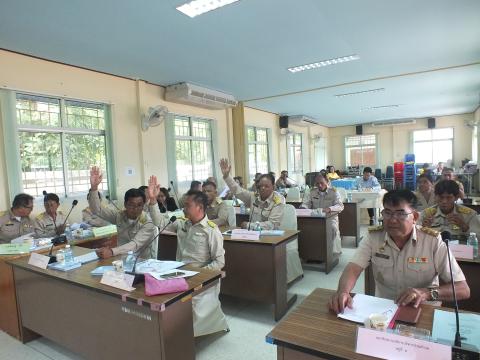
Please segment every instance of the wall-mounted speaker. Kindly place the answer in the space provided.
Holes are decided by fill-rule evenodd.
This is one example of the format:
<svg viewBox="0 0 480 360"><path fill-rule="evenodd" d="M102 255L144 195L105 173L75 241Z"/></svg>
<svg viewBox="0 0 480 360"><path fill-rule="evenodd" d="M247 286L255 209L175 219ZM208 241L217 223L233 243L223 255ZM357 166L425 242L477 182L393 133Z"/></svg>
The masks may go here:
<svg viewBox="0 0 480 360"><path fill-rule="evenodd" d="M427 120L428 124L428 128L431 129L435 128L436 124L436 119L434 118L428 118Z"/></svg>
<svg viewBox="0 0 480 360"><path fill-rule="evenodd" d="M280 116L279 119L279 125L280 129L287 128L288 128L288 116Z"/></svg>
<svg viewBox="0 0 480 360"><path fill-rule="evenodd" d="M361 125L357 125L356 128L356 135L363 135L363 126Z"/></svg>

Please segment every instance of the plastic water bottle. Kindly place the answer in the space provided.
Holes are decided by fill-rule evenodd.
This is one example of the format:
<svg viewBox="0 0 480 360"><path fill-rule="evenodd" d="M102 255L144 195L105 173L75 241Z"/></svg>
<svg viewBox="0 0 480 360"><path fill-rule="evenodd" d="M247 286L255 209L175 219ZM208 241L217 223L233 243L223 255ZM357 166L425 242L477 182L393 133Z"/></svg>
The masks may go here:
<svg viewBox="0 0 480 360"><path fill-rule="evenodd" d="M127 254L127 255L124 262L124 267L125 271L130 271L130 273L133 269L134 264L136 259L134 254L133 251L129 251Z"/></svg>
<svg viewBox="0 0 480 360"><path fill-rule="evenodd" d="M352 202L352 194L351 193L347 193L347 200L348 202Z"/></svg>
<svg viewBox="0 0 480 360"><path fill-rule="evenodd" d="M74 261L73 251L68 243L65 247L64 253L65 265L67 265L67 266L73 263Z"/></svg>
<svg viewBox="0 0 480 360"><path fill-rule="evenodd" d="M243 202L240 206L240 214L246 214L246 208L244 203Z"/></svg>
<svg viewBox="0 0 480 360"><path fill-rule="evenodd" d="M68 225L65 230L65 234L66 238L69 243L73 240L73 236L72 231Z"/></svg>
<svg viewBox="0 0 480 360"><path fill-rule="evenodd" d="M472 246L473 248L473 257L476 258L478 257L478 240L475 233L471 232L469 237L468 240L467 244Z"/></svg>
<svg viewBox="0 0 480 360"><path fill-rule="evenodd" d="M255 225L254 230L257 231L261 231L262 229L259 222L257 222L259 221L255 222Z"/></svg>

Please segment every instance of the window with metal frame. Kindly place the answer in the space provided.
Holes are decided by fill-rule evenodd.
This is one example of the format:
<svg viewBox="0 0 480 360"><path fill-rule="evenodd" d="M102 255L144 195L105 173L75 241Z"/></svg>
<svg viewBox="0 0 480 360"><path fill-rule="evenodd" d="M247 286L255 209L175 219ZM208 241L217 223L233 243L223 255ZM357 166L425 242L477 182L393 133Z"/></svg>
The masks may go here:
<svg viewBox="0 0 480 360"><path fill-rule="evenodd" d="M436 129L429 129L413 131L413 152L415 155L415 162L423 164L423 163L436 164L439 162L450 163L453 158L453 138L454 132L453 128L438 128Z"/></svg>
<svg viewBox="0 0 480 360"><path fill-rule="evenodd" d="M181 192L189 189L192 180L203 181L214 174L213 148L212 139L212 120L178 115L174 115L173 121L175 145L175 160L176 176L178 187Z"/></svg>
<svg viewBox="0 0 480 360"><path fill-rule="evenodd" d="M303 154L302 150L303 142L303 134L299 133L291 133L287 135L287 166L289 173L296 174L303 174Z"/></svg>
<svg viewBox="0 0 480 360"><path fill-rule="evenodd" d="M100 166L103 173L103 179L99 188L104 191L108 189L109 174L107 170L106 117L107 105L53 97L16 93L16 128L18 133L21 168L21 180L23 191L37 197L42 196L43 190L63 196L74 196L88 192L90 187L89 172L92 165Z"/></svg>
<svg viewBox="0 0 480 360"><path fill-rule="evenodd" d="M269 148L268 129L264 128L255 127L249 126L247 130L248 158L248 163L249 175L250 181L252 181L256 173L268 173L270 169L269 164Z"/></svg>
<svg viewBox="0 0 480 360"><path fill-rule="evenodd" d="M377 150L376 135L372 134L373 135L346 136L345 139L345 157L346 167L351 166L369 166L375 168L377 163Z"/></svg>

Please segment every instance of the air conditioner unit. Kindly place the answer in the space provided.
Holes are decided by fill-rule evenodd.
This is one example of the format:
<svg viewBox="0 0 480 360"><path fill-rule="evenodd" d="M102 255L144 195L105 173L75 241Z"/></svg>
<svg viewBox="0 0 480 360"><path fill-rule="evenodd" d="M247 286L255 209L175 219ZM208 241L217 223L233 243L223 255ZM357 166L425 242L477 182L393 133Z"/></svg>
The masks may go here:
<svg viewBox="0 0 480 360"><path fill-rule="evenodd" d="M292 116L288 116L289 124L289 125L293 125L307 127L314 125L318 125L318 122L314 119L304 115L294 115Z"/></svg>
<svg viewBox="0 0 480 360"><path fill-rule="evenodd" d="M175 84L166 87L165 96L165 100L168 101L189 105L197 106L209 109L223 109L236 106L237 102L233 96L228 94L184 82L184 83Z"/></svg>
<svg viewBox="0 0 480 360"><path fill-rule="evenodd" d="M398 120L380 121L371 123L370 126L375 127L390 126L407 125L416 124L416 120L414 119L406 119L404 120Z"/></svg>

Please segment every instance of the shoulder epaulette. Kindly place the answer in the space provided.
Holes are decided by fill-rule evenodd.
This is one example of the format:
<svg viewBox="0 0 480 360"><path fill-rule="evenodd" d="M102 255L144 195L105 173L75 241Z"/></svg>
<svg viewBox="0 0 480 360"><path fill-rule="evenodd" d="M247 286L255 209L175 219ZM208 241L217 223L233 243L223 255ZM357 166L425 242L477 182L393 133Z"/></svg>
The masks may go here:
<svg viewBox="0 0 480 360"><path fill-rule="evenodd" d="M44 218L44 213L41 213L39 214L34 218L40 220Z"/></svg>
<svg viewBox="0 0 480 360"><path fill-rule="evenodd" d="M425 215L429 216L434 215L437 211L437 210L436 206L432 206L434 207L429 207L425 209L424 208Z"/></svg>
<svg viewBox="0 0 480 360"><path fill-rule="evenodd" d="M212 221L208 220L207 222L210 227L215 228L217 225Z"/></svg>
<svg viewBox="0 0 480 360"><path fill-rule="evenodd" d="M439 232L431 228L427 227L421 227L420 230L421 231L429 235L436 237L439 235Z"/></svg>
<svg viewBox="0 0 480 360"><path fill-rule="evenodd" d="M147 222L147 218L143 212L140 216L139 221L139 223L144 224Z"/></svg>
<svg viewBox="0 0 480 360"><path fill-rule="evenodd" d="M178 220L181 220L186 221L187 219L187 218L183 216L179 216L175 218Z"/></svg>
<svg viewBox="0 0 480 360"><path fill-rule="evenodd" d="M273 197L273 201L275 205L276 204L277 205L281 203L281 199L276 193Z"/></svg>
<svg viewBox="0 0 480 360"><path fill-rule="evenodd" d="M383 231L384 229L383 225L379 225L377 226L372 226L368 227L368 231L370 232L374 232Z"/></svg>
<svg viewBox="0 0 480 360"><path fill-rule="evenodd" d="M0 216L4 216L9 212L7 211L1 211L0 214Z"/></svg>
<svg viewBox="0 0 480 360"><path fill-rule="evenodd" d="M337 191L335 187L332 186L331 188L335 193Z"/></svg>
<svg viewBox="0 0 480 360"><path fill-rule="evenodd" d="M474 210L468 207L464 206L458 206L457 211L459 212L457 213L466 214L470 214L475 211Z"/></svg>
<svg viewBox="0 0 480 360"><path fill-rule="evenodd" d="M219 197L217 197L216 200L217 204L221 204L223 202L221 198Z"/></svg>

